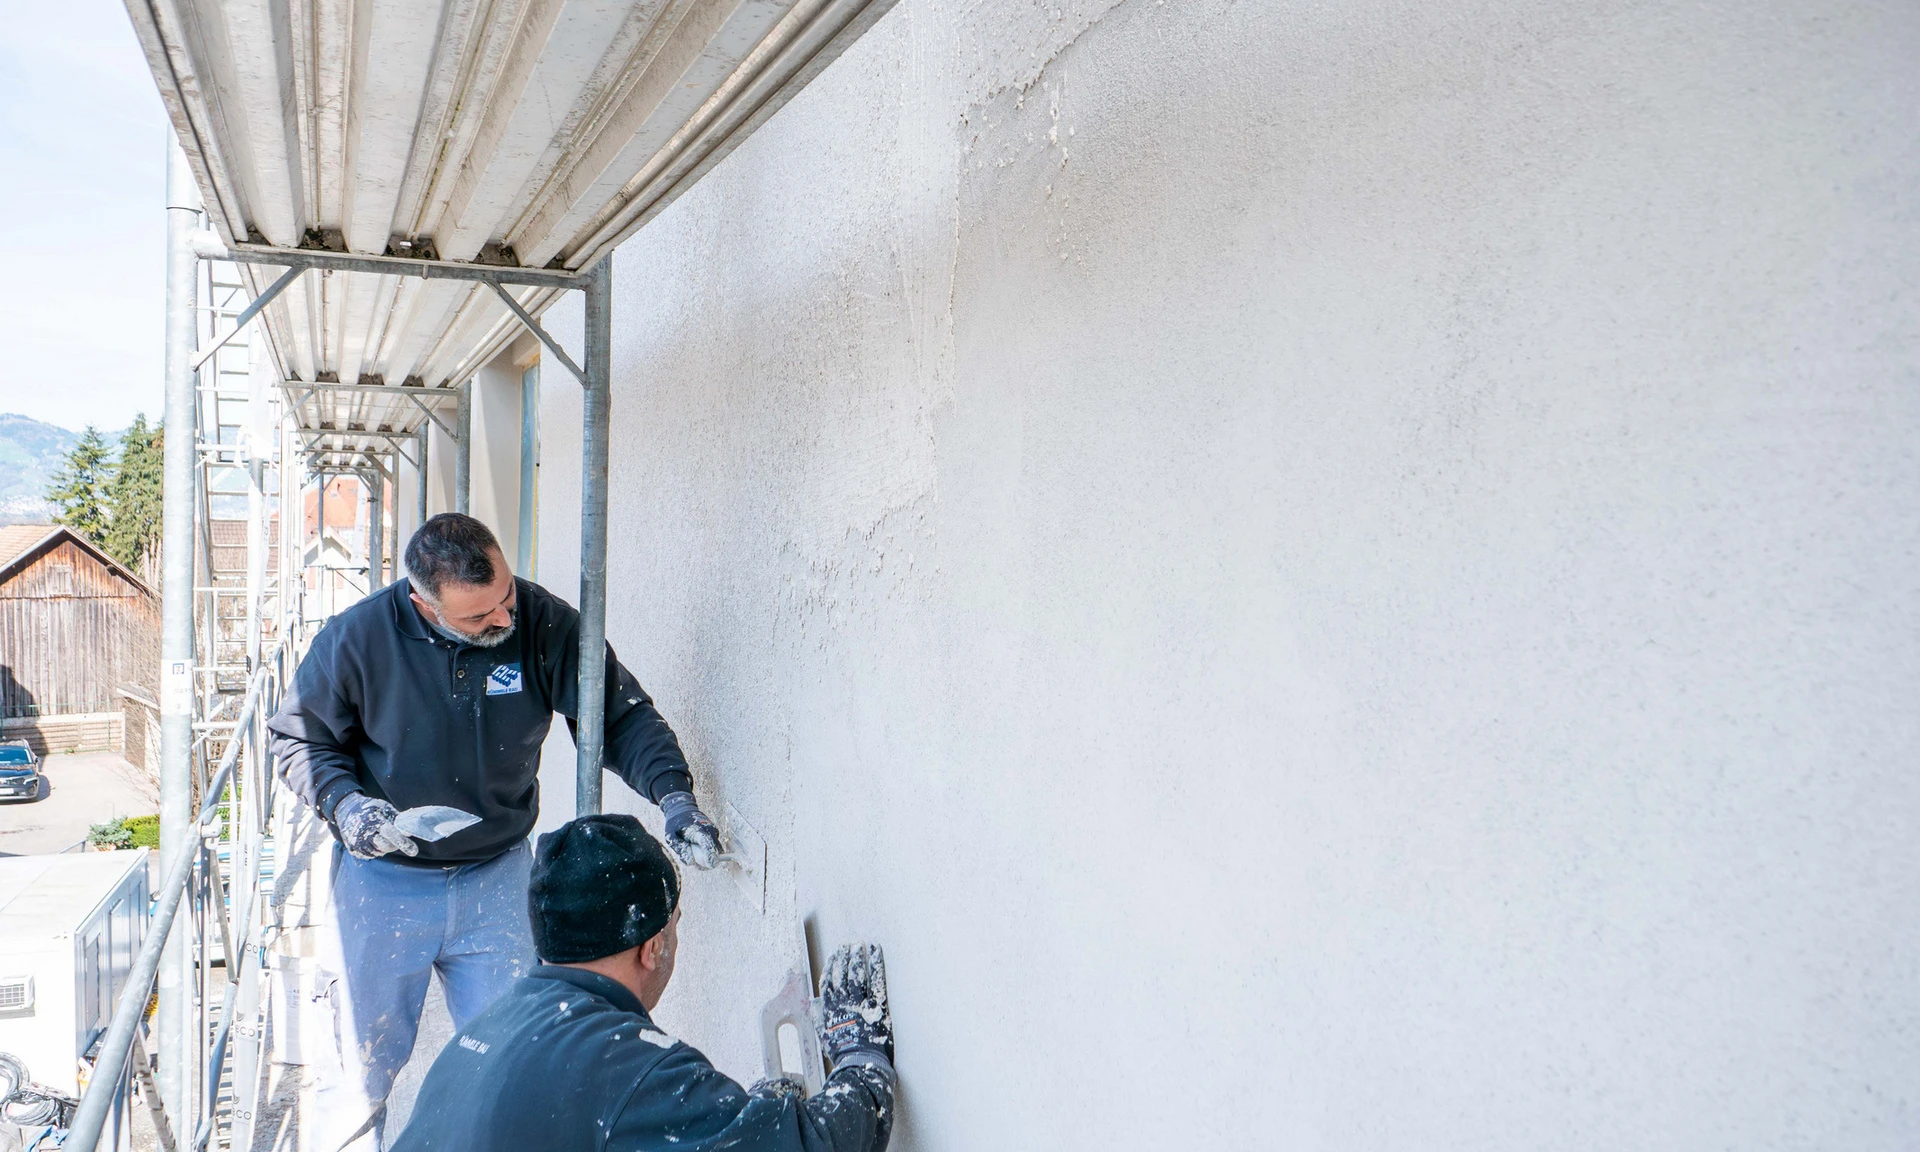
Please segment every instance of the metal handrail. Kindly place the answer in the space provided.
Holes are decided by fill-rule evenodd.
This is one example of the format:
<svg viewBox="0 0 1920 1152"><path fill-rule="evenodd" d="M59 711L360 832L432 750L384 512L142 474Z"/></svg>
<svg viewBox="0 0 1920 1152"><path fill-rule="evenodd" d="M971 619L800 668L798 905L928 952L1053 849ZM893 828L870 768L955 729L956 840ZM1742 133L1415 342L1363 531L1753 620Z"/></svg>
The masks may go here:
<svg viewBox="0 0 1920 1152"><path fill-rule="evenodd" d="M232 972L224 994L222 1010L208 1063L208 1074L202 1106L204 1115L192 1143L192 1152L205 1152L217 1123L216 1110L220 1081L230 1037L238 990L238 970Z"/></svg>
<svg viewBox="0 0 1920 1152"><path fill-rule="evenodd" d="M237 949L230 951L228 958L228 982L216 1031L207 1063L205 1097L202 1103L204 1115L192 1141L192 1152L205 1152L216 1126L216 1108L221 1075L228 1052L246 950L254 928L254 918L258 911L253 900L249 898L244 905L244 916L233 938L239 942ZM263 669L271 666L263 662ZM223 933L226 924L222 918Z"/></svg>
<svg viewBox="0 0 1920 1152"><path fill-rule="evenodd" d="M150 928L119 997L90 1078L70 1128L66 1146L89 1152L96 1150L110 1111L122 1087L132 1042L151 994L164 949L198 858L203 851L209 823L217 818L222 796L233 774L243 742L236 731L203 795L203 804L192 825L192 835L177 846L165 872ZM237 722L244 726L252 717L279 662L269 659L256 669Z"/></svg>

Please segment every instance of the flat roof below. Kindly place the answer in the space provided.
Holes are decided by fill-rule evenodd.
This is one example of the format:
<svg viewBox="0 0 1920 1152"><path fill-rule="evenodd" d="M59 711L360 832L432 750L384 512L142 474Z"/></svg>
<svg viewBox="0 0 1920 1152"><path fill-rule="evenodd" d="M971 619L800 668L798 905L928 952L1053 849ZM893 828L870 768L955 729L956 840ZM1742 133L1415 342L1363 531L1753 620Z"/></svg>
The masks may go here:
<svg viewBox="0 0 1920 1152"><path fill-rule="evenodd" d="M133 870L145 867L149 852L145 848L103 852L84 852L34 856L0 857L0 950L17 951L72 932L84 925Z"/></svg>

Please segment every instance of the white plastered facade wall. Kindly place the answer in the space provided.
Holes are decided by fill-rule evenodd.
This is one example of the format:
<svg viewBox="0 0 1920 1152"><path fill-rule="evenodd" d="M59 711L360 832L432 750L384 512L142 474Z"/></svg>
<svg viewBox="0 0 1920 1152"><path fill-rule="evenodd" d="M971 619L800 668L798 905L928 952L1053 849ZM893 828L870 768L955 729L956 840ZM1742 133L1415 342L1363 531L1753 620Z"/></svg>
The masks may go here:
<svg viewBox="0 0 1920 1152"><path fill-rule="evenodd" d="M515 341L475 373L470 394L472 449L470 464L469 512L494 530L510 563L517 554L519 522L524 372L540 360L537 343L530 336ZM457 447L452 439L436 427L430 432L429 487L430 515L453 509ZM403 509L403 551L407 536L418 527L416 505L408 502ZM455 409L450 403L437 410L451 426ZM405 487L407 501L418 499L410 482Z"/></svg>
<svg viewBox="0 0 1920 1152"><path fill-rule="evenodd" d="M522 410L521 372L508 352L483 365L474 377L472 391L472 439L470 513L492 528L510 562L517 553Z"/></svg>
<svg viewBox="0 0 1920 1152"><path fill-rule="evenodd" d="M406 544L419 526L418 495L419 474L413 465L402 459L397 466L397 477L392 489L392 515L397 517L396 531L399 544L390 573L394 579L405 577L404 554ZM416 444L409 443L405 446L409 455L417 455Z"/></svg>
<svg viewBox="0 0 1920 1152"><path fill-rule="evenodd" d="M429 432L427 480L429 508L429 515L453 510L455 506L454 491L455 487L457 446L454 438L436 425L432 425ZM455 426L455 405L447 404L438 409L440 416L450 428Z"/></svg>
<svg viewBox="0 0 1920 1152"><path fill-rule="evenodd" d="M1129 3L902 5L858 46L615 258L609 637L682 735L710 812L733 803L771 845L765 916L714 875L689 878L679 973L658 1017L742 1080L758 1074L752 1021L810 921L821 943L868 936L887 945L905 1078L895 1148L1900 1148L1920 1129L1920 836L1920 499L1920 148L1920 14L1906 2L1770 5ZM543 389L542 573L577 572L578 392ZM573 751L558 724L543 774L543 828L571 812ZM578 302L548 318L578 348ZM607 806L656 816L610 779Z"/></svg>

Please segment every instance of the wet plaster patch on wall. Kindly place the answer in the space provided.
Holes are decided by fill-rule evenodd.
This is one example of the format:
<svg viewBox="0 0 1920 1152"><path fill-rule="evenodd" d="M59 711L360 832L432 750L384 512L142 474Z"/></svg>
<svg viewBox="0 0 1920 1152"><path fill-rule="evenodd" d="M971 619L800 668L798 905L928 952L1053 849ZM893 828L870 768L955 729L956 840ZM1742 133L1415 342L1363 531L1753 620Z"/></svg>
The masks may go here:
<svg viewBox="0 0 1920 1152"><path fill-rule="evenodd" d="M1910 910L1919 894L1915 628L1920 230L1907 195L1920 163L1894 109L1915 105L1915 23L1904 6L1373 5L1334 9L1247 3L938 6L909 1L617 257L611 638L680 731L711 807L733 802L770 842L769 912L754 914L722 877L690 877L682 967L660 1019L745 1081L758 1073L752 1022L812 920L825 945L867 934L889 947L902 1047L901 1148L1398 1147L1899 1147L1911 1127L1920 1038ZM578 394L543 388L542 574L575 571ZM572 748L562 733L549 745L544 825L570 810ZM656 815L611 783L608 805ZM551 322L578 341L571 302Z"/></svg>

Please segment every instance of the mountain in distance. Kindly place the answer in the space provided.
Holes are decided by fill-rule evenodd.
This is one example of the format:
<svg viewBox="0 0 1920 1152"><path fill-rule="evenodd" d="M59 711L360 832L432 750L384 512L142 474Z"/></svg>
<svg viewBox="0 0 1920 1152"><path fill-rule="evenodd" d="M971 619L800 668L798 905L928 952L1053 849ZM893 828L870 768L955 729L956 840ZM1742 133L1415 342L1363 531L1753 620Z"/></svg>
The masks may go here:
<svg viewBox="0 0 1920 1152"><path fill-rule="evenodd" d="M44 498L52 476L58 470L64 456L78 441L78 433L15 413L0 413L0 524L50 523L54 509Z"/></svg>

